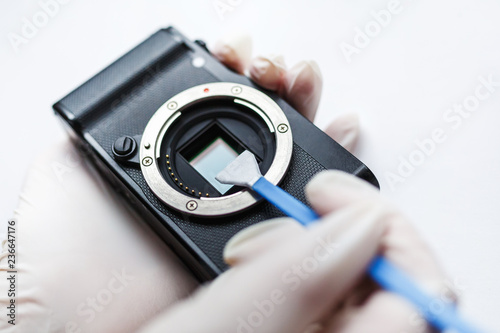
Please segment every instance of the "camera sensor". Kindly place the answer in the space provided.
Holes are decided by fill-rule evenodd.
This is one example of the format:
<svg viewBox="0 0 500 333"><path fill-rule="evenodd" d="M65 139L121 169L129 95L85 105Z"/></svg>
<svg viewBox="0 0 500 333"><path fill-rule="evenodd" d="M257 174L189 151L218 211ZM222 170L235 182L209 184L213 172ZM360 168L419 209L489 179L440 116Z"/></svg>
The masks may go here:
<svg viewBox="0 0 500 333"><path fill-rule="evenodd" d="M219 136L194 158L188 162L194 167L204 178L222 194L224 194L233 186L222 184L215 179L216 175L221 171L237 157L238 153Z"/></svg>
<svg viewBox="0 0 500 333"><path fill-rule="evenodd" d="M231 185L222 184L215 179L216 175L222 170L245 150L242 144L240 143L227 132L227 130L217 123L213 123L200 137L189 144L185 148L181 150L181 154L198 173L218 191L222 195L226 194L232 187Z"/></svg>

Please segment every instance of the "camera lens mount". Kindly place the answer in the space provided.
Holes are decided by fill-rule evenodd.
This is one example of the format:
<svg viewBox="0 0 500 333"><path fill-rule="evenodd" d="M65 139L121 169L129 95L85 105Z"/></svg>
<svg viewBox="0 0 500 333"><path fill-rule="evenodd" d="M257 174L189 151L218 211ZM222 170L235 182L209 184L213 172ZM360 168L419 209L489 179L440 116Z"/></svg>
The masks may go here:
<svg viewBox="0 0 500 333"><path fill-rule="evenodd" d="M281 108L269 97L258 90L248 86L229 82L218 82L205 84L188 89L171 98L160 107L150 120L143 134L140 150L141 170L149 187L161 201L178 211L191 215L213 217L233 214L246 209L258 202L259 198L247 190L236 187L227 187L213 180L213 175L244 150L250 150L257 156L261 170L267 179L274 184L278 184L286 174L292 156L293 140L289 122Z"/></svg>

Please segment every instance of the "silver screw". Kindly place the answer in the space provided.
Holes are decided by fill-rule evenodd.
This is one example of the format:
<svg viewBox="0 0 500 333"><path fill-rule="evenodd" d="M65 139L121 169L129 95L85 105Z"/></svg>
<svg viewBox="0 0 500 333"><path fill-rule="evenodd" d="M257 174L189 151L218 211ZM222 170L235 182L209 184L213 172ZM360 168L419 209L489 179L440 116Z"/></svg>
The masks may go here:
<svg viewBox="0 0 500 333"><path fill-rule="evenodd" d="M146 157L142 160L142 164L145 166L149 166L153 163L153 159L150 157Z"/></svg>
<svg viewBox="0 0 500 333"><path fill-rule="evenodd" d="M145 149L148 149L152 146L148 143L144 145Z"/></svg>
<svg viewBox="0 0 500 333"><path fill-rule="evenodd" d="M197 209L198 205L196 201L195 201L192 200L187 202L186 207L188 210L193 211Z"/></svg>
<svg viewBox="0 0 500 333"><path fill-rule="evenodd" d="M286 124L281 124L279 125L278 126L278 130L280 133L284 133L288 131L289 128L288 127Z"/></svg>
<svg viewBox="0 0 500 333"><path fill-rule="evenodd" d="M167 105L168 109L173 110L177 108L177 103L175 102L171 102Z"/></svg>
<svg viewBox="0 0 500 333"><path fill-rule="evenodd" d="M234 86L231 91L232 91L233 94L240 94L242 92L242 88L239 86Z"/></svg>

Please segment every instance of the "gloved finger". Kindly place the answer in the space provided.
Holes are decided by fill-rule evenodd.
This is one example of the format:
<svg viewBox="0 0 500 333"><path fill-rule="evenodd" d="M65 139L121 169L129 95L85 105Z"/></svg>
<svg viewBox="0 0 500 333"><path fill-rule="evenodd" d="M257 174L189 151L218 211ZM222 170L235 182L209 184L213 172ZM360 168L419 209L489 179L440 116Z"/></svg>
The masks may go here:
<svg viewBox="0 0 500 333"><path fill-rule="evenodd" d="M224 259L229 265L233 266L265 251L271 246L288 237L304 232L304 228L291 218L281 218L259 223L245 229L234 235L226 245L224 252ZM312 184L307 186L313 190L308 190L310 195L314 195L316 186L315 184L330 186L332 182L336 183L336 179L329 179L325 182L322 181L322 175L314 177ZM324 203L329 211L319 211L320 214L332 212L330 198ZM324 191L321 187L318 191L321 192L319 196L321 197L323 192L333 192L328 189ZM352 179L348 178L345 180L349 181ZM342 196L342 189L339 195ZM316 203L318 200L312 200ZM348 201L354 203L357 201Z"/></svg>
<svg viewBox="0 0 500 333"><path fill-rule="evenodd" d="M371 296L362 306L346 309L332 317L325 325L324 333L356 333L360 332L381 333L399 333L403 332L412 333L423 333L430 332L428 325L419 316L415 309L408 303L397 295L384 291L378 291Z"/></svg>
<svg viewBox="0 0 500 333"><path fill-rule="evenodd" d="M249 69L250 78L256 83L265 88L274 91L283 91L284 87L284 83L286 74L286 66L284 60L282 56L272 56L266 57L260 56L252 60Z"/></svg>
<svg viewBox="0 0 500 333"><path fill-rule="evenodd" d="M364 181L344 172L331 170L321 172L314 177L306 186L305 190L306 196L314 209L319 215L324 215L351 204L362 202L380 202L389 207L380 196L376 188Z"/></svg>
<svg viewBox="0 0 500 333"><path fill-rule="evenodd" d="M409 221L380 196L373 186L351 175L337 171L325 171L316 176L306 187L306 194L314 209L320 214L327 214L333 211L350 206L356 202L371 202L387 212L389 226L382 242L382 251L388 259L417 280L423 288L432 294L441 293L447 280L446 275L429 248Z"/></svg>
<svg viewBox="0 0 500 333"><path fill-rule="evenodd" d="M271 246L286 238L304 231L304 228L291 218L280 218L273 220L262 222L247 228L234 235L226 245L224 252L224 259L228 264L233 266L265 251ZM312 181L312 185L307 186L313 190L305 190L310 195L314 195L316 187L316 183L321 186L335 186L339 182L334 178L323 181L321 175L317 175ZM321 187L318 189L320 198L323 199L323 192L331 193L332 192L341 196L351 203L357 203L358 196L352 200L348 197L343 196L343 188L336 191L330 191L330 189L324 189ZM331 202L336 199L327 198L325 205L329 211L318 211L322 214L331 213L335 209L330 209L332 206ZM344 179L350 183L351 177ZM313 200L316 204L318 200Z"/></svg>
<svg viewBox="0 0 500 333"><path fill-rule="evenodd" d="M264 87L271 90L275 90L309 120L313 121L318 107L321 96L323 82L320 70L315 61L302 61L287 71L282 57L259 57L255 59L251 66L250 65L252 46L251 38L246 35L231 35L218 42L211 50L212 54L228 67L241 74L249 67L250 75L255 82Z"/></svg>
<svg viewBox="0 0 500 333"><path fill-rule="evenodd" d="M290 218L278 218L272 220L266 221L256 224L244 229L232 237L225 246L223 256L226 263L232 266L236 265L261 254L273 246L279 245L282 240L294 237L307 231L294 220Z"/></svg>
<svg viewBox="0 0 500 333"><path fill-rule="evenodd" d="M217 42L211 50L212 54L227 67L232 69L238 73L243 74L248 66L249 66L252 52L252 40L250 36L245 34L233 34L225 37Z"/></svg>
<svg viewBox="0 0 500 333"><path fill-rule="evenodd" d="M364 274L367 266L378 250L380 241L385 231L385 212L373 206L364 205L357 207L353 206L325 217L323 222L312 226L304 233L283 240L279 246L272 247L266 253L233 268L214 281L209 287L196 294L190 301L176 307L167 313L150 326L143 332L156 332L168 330L175 332L220 332L244 330L255 332L301 332L321 318L337 303Z"/></svg>
<svg viewBox="0 0 500 333"><path fill-rule="evenodd" d="M406 218L394 210L390 204L381 198L373 188L365 182L345 173L328 171L321 174L311 181L306 190L307 196L314 208L324 214L351 206L355 202L369 202L386 211L388 226L381 242L381 250L385 257L411 276L418 282L419 286L439 300L456 301L457 296L446 275L426 244ZM416 317L416 311L408 302L395 295L381 291L375 292L365 303L360 304L351 300L365 293L358 288L344 301L351 304L341 311L341 316L336 316L331 319L329 332L349 332L374 331L370 327L381 327L380 332L417 332L414 325L408 328L408 323L419 321L422 330L422 320ZM380 318L384 318L385 325L381 323Z"/></svg>
<svg viewBox="0 0 500 333"><path fill-rule="evenodd" d="M356 114L351 113L340 116L336 119L323 131L327 134L346 149L352 153L356 147L359 138L360 130L359 119Z"/></svg>
<svg viewBox="0 0 500 333"><path fill-rule="evenodd" d="M433 254L428 244L421 238L419 233L412 224L399 214L399 218L393 218L387 233L384 237L382 245L385 256L402 270L408 273L418 281L420 287L432 295L451 295L450 297L457 301L456 291L451 287L451 283L442 267Z"/></svg>
<svg viewBox="0 0 500 333"><path fill-rule="evenodd" d="M294 108L311 121L313 121L320 102L322 92L323 82L322 76L319 67L315 61L301 61L286 72L283 88L279 90L280 95L288 101Z"/></svg>

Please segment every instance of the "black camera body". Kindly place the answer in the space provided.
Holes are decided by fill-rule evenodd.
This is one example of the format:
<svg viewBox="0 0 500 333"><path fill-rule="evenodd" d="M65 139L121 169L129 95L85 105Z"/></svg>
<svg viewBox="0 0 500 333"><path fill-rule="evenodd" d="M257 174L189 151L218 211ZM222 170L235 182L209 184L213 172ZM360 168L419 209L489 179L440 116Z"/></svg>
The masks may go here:
<svg viewBox="0 0 500 333"><path fill-rule="evenodd" d="M74 141L85 151L112 186L119 191L201 281L213 279L227 269L222 257L223 248L231 237L244 228L256 223L284 215L278 210L246 189L221 185L214 181L213 175L242 151L249 150L256 154L262 173L270 180L306 204L304 187L315 174L325 169L338 169L355 175L378 187L377 179L366 166L301 115L277 95L258 86L246 77L229 70L212 56L201 41L192 42L171 27L159 31L55 104L53 108L67 126Z"/></svg>

